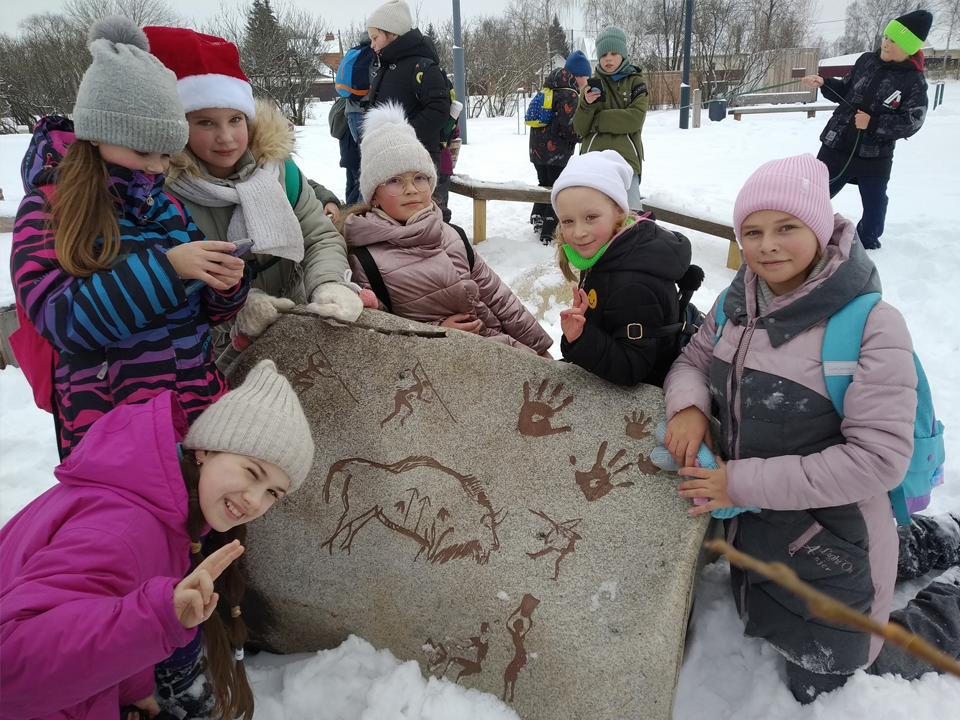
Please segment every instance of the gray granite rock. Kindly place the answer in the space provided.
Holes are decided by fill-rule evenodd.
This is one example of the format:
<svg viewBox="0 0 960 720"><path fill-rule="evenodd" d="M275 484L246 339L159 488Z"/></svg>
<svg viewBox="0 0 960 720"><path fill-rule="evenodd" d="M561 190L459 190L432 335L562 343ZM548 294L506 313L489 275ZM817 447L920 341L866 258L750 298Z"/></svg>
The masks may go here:
<svg viewBox="0 0 960 720"><path fill-rule="evenodd" d="M498 695L527 720L598 718L670 719L690 603L708 519L688 516L689 502L676 497L676 476L660 472L649 460L655 427L663 415L661 391L647 385L628 390L605 382L575 366L540 358L458 331L449 332L367 310L355 326L337 326L311 316L285 315L232 366L229 377L234 386L257 361L268 356L294 384L313 426L317 449L312 474L301 489L250 526L246 559L250 600L243 613L260 644L283 653L332 648L354 633L403 660L416 659L424 672Z"/></svg>

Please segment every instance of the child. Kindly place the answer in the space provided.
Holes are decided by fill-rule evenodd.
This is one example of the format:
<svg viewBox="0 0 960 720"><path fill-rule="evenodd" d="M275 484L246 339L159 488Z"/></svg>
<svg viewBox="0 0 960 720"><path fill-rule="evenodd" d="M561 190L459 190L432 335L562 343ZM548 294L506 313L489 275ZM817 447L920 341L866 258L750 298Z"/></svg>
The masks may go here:
<svg viewBox="0 0 960 720"><path fill-rule="evenodd" d="M568 57L563 68L559 68L550 73L544 81L544 88L552 89L552 108L555 114L548 124L542 127L530 127L529 156L537 172L539 186L550 189L573 154L580 139L572 126L578 102L578 93L586 84L592 72L590 64L583 52L578 50ZM547 245L551 244L557 225L557 219L550 205L545 203L536 203L532 210L531 221L539 231L541 244Z"/></svg>
<svg viewBox="0 0 960 720"><path fill-rule="evenodd" d="M551 198L560 222L557 234L558 260L565 277L573 282L579 281L571 266L580 271L579 285L574 291L574 307L560 313L563 338L560 348L564 358L611 382L631 387L641 382L661 386L671 364L676 357L677 335L682 327L664 328L680 321L680 301L678 291L692 293L702 281L702 270L690 264L691 247L687 238L659 227L651 219L630 214L628 199L631 168L616 151L608 150L572 157L553 187Z"/></svg>
<svg viewBox="0 0 960 720"><path fill-rule="evenodd" d="M762 508L760 513L743 513L726 523L727 536L737 548L762 560L784 562L806 582L883 623L888 617L897 569L898 541L887 493L901 482L912 457L917 381L910 336L900 312L881 300L870 312L865 325L858 364L844 398L845 418L841 420L828 396L820 360L825 321L857 296L881 290L877 271L855 239L854 224L831 211L828 168L809 154L765 163L747 180L734 205L734 228L746 261L726 294L723 308L728 319L716 344L716 305L668 374L664 387L668 427L665 444L690 479L679 484L681 497L712 499L690 510L695 514L733 506ZM881 649L882 639L812 617L799 599L775 584L731 567L734 596L741 614L748 615L746 634L768 640L786 657L788 686L801 703L842 685L850 674L873 663ZM709 443L711 403L718 405L724 462L717 471L691 467L701 441Z"/></svg>
<svg viewBox="0 0 960 720"><path fill-rule="evenodd" d="M582 137L581 154L608 149L616 150L629 164L633 172L628 195L630 211L643 212L639 189L643 157L641 133L648 107L648 90L640 70L631 65L624 32L618 27L606 27L596 37L595 46L599 60L595 71L601 90L589 86L581 93L577 111L574 118L574 130Z"/></svg>
<svg viewBox="0 0 960 720"><path fill-rule="evenodd" d="M220 367L225 369L247 342L264 331L277 318L277 310L309 302L308 308L317 314L353 322L364 308L356 292L346 284L346 246L327 215L340 212L334 197L325 205L319 201L304 175L289 160L295 142L292 126L269 101L254 101L251 86L240 67L237 46L222 39L182 28L146 27L153 54L177 75L177 87L189 127L188 148L172 159L168 179L169 189L190 211L200 230L208 237L233 241L250 237L254 246L242 256L252 271L253 292L231 330L224 328L214 334ZM230 346L230 333L245 335ZM287 186L292 184L294 195L290 197ZM296 173L296 178L287 178L287 172Z"/></svg>
<svg viewBox="0 0 960 720"><path fill-rule="evenodd" d="M435 47L413 24L410 8L404 0L389 0L372 12L367 19L367 30L375 56L370 66L370 87L361 104L368 108L393 101L401 105L408 121L433 161L435 172L439 172L441 152L448 138L443 135L444 127L450 119L451 99Z"/></svg>
<svg viewBox="0 0 960 720"><path fill-rule="evenodd" d="M808 76L801 81L809 87L822 87L824 98L840 103L821 134L822 147L817 157L828 166L831 199L848 183L858 184L863 206L863 215L856 228L860 241L866 249L880 249L888 200L886 193L896 141L914 135L924 123L927 105L924 57L920 49L932 26L932 14L925 10L915 10L899 17L887 25L880 51L861 54L854 67L843 79Z"/></svg>
<svg viewBox="0 0 960 720"><path fill-rule="evenodd" d="M66 457L95 420L115 406L146 401L166 390L174 390L190 421L226 390L226 381L214 364L208 326L228 320L242 307L249 288L242 261L227 254L236 247L228 242L206 241L188 215L164 191L163 171L186 141L187 132L173 74L149 53L146 39L138 27L125 17L100 20L91 30L93 62L81 81L72 121L58 116L40 119L22 166L26 193L18 211L11 254L11 275L19 304L38 333L60 352L54 372L53 403L61 458Z"/></svg>
<svg viewBox="0 0 960 720"><path fill-rule="evenodd" d="M242 661L246 631L240 612L243 580L235 561L244 551L245 525L302 485L312 463L314 448L310 427L291 386L268 359L251 370L243 384L206 409L189 429L174 393L167 391L141 405L118 407L96 423L68 460L54 471L60 483L29 504L0 530L0 647L6 660L0 668L5 718L117 718L121 706L136 705L154 716L159 710L154 694L154 664L194 641L203 622L207 662L216 702L213 717L252 718L254 703Z"/></svg>
<svg viewBox="0 0 960 720"><path fill-rule="evenodd" d="M381 297L380 308L409 319L478 334L512 346L547 356L552 340L503 281L469 248L473 261L468 256L468 248L456 229L442 221L441 212L431 198L437 178L434 164L398 105L392 103L367 110L364 119L361 148L361 191L364 202L347 210L340 220L342 231L351 252L350 261L357 283L378 290L360 256L368 257L389 298Z"/></svg>

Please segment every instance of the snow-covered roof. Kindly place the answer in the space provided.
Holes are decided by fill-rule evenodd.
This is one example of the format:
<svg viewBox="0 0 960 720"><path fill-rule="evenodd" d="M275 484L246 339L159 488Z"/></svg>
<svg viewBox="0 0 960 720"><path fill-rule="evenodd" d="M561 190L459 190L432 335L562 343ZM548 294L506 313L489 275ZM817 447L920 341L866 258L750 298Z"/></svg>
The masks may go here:
<svg viewBox="0 0 960 720"><path fill-rule="evenodd" d="M595 43L595 38L591 36L585 36L581 38L581 44L579 48L586 56L591 63L595 63L597 59Z"/></svg>

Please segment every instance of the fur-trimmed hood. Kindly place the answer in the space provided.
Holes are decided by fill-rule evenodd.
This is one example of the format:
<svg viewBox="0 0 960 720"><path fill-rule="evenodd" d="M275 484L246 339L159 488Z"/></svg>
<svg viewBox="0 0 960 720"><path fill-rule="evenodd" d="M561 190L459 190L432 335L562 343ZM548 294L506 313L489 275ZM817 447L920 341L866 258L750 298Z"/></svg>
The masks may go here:
<svg viewBox="0 0 960 720"><path fill-rule="evenodd" d="M248 149L258 167L270 160L284 161L292 155L296 141L294 127L271 101L264 99L256 99L256 120L247 120L248 130ZM188 146L178 155L171 158L170 166L166 174L167 182L174 182L183 172L198 178L203 175L200 169L199 161Z"/></svg>

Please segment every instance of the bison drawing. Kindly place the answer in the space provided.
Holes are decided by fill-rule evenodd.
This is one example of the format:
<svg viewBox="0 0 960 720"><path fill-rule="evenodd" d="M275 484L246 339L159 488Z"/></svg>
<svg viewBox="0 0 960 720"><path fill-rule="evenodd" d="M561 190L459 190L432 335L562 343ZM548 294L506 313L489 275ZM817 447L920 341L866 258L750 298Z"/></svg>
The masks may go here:
<svg viewBox="0 0 960 720"><path fill-rule="evenodd" d="M418 545L414 561L423 556L430 562L443 564L451 560L471 558L479 565L487 564L491 552L499 550L497 527L502 520L503 511L495 511L476 476L460 474L430 457L412 456L391 464L384 464L361 458L350 458L338 461L329 470L323 489L323 501L330 505L332 497L339 493L343 511L332 534L323 544L332 554L334 543L349 553L355 537L369 521L374 520Z"/></svg>

